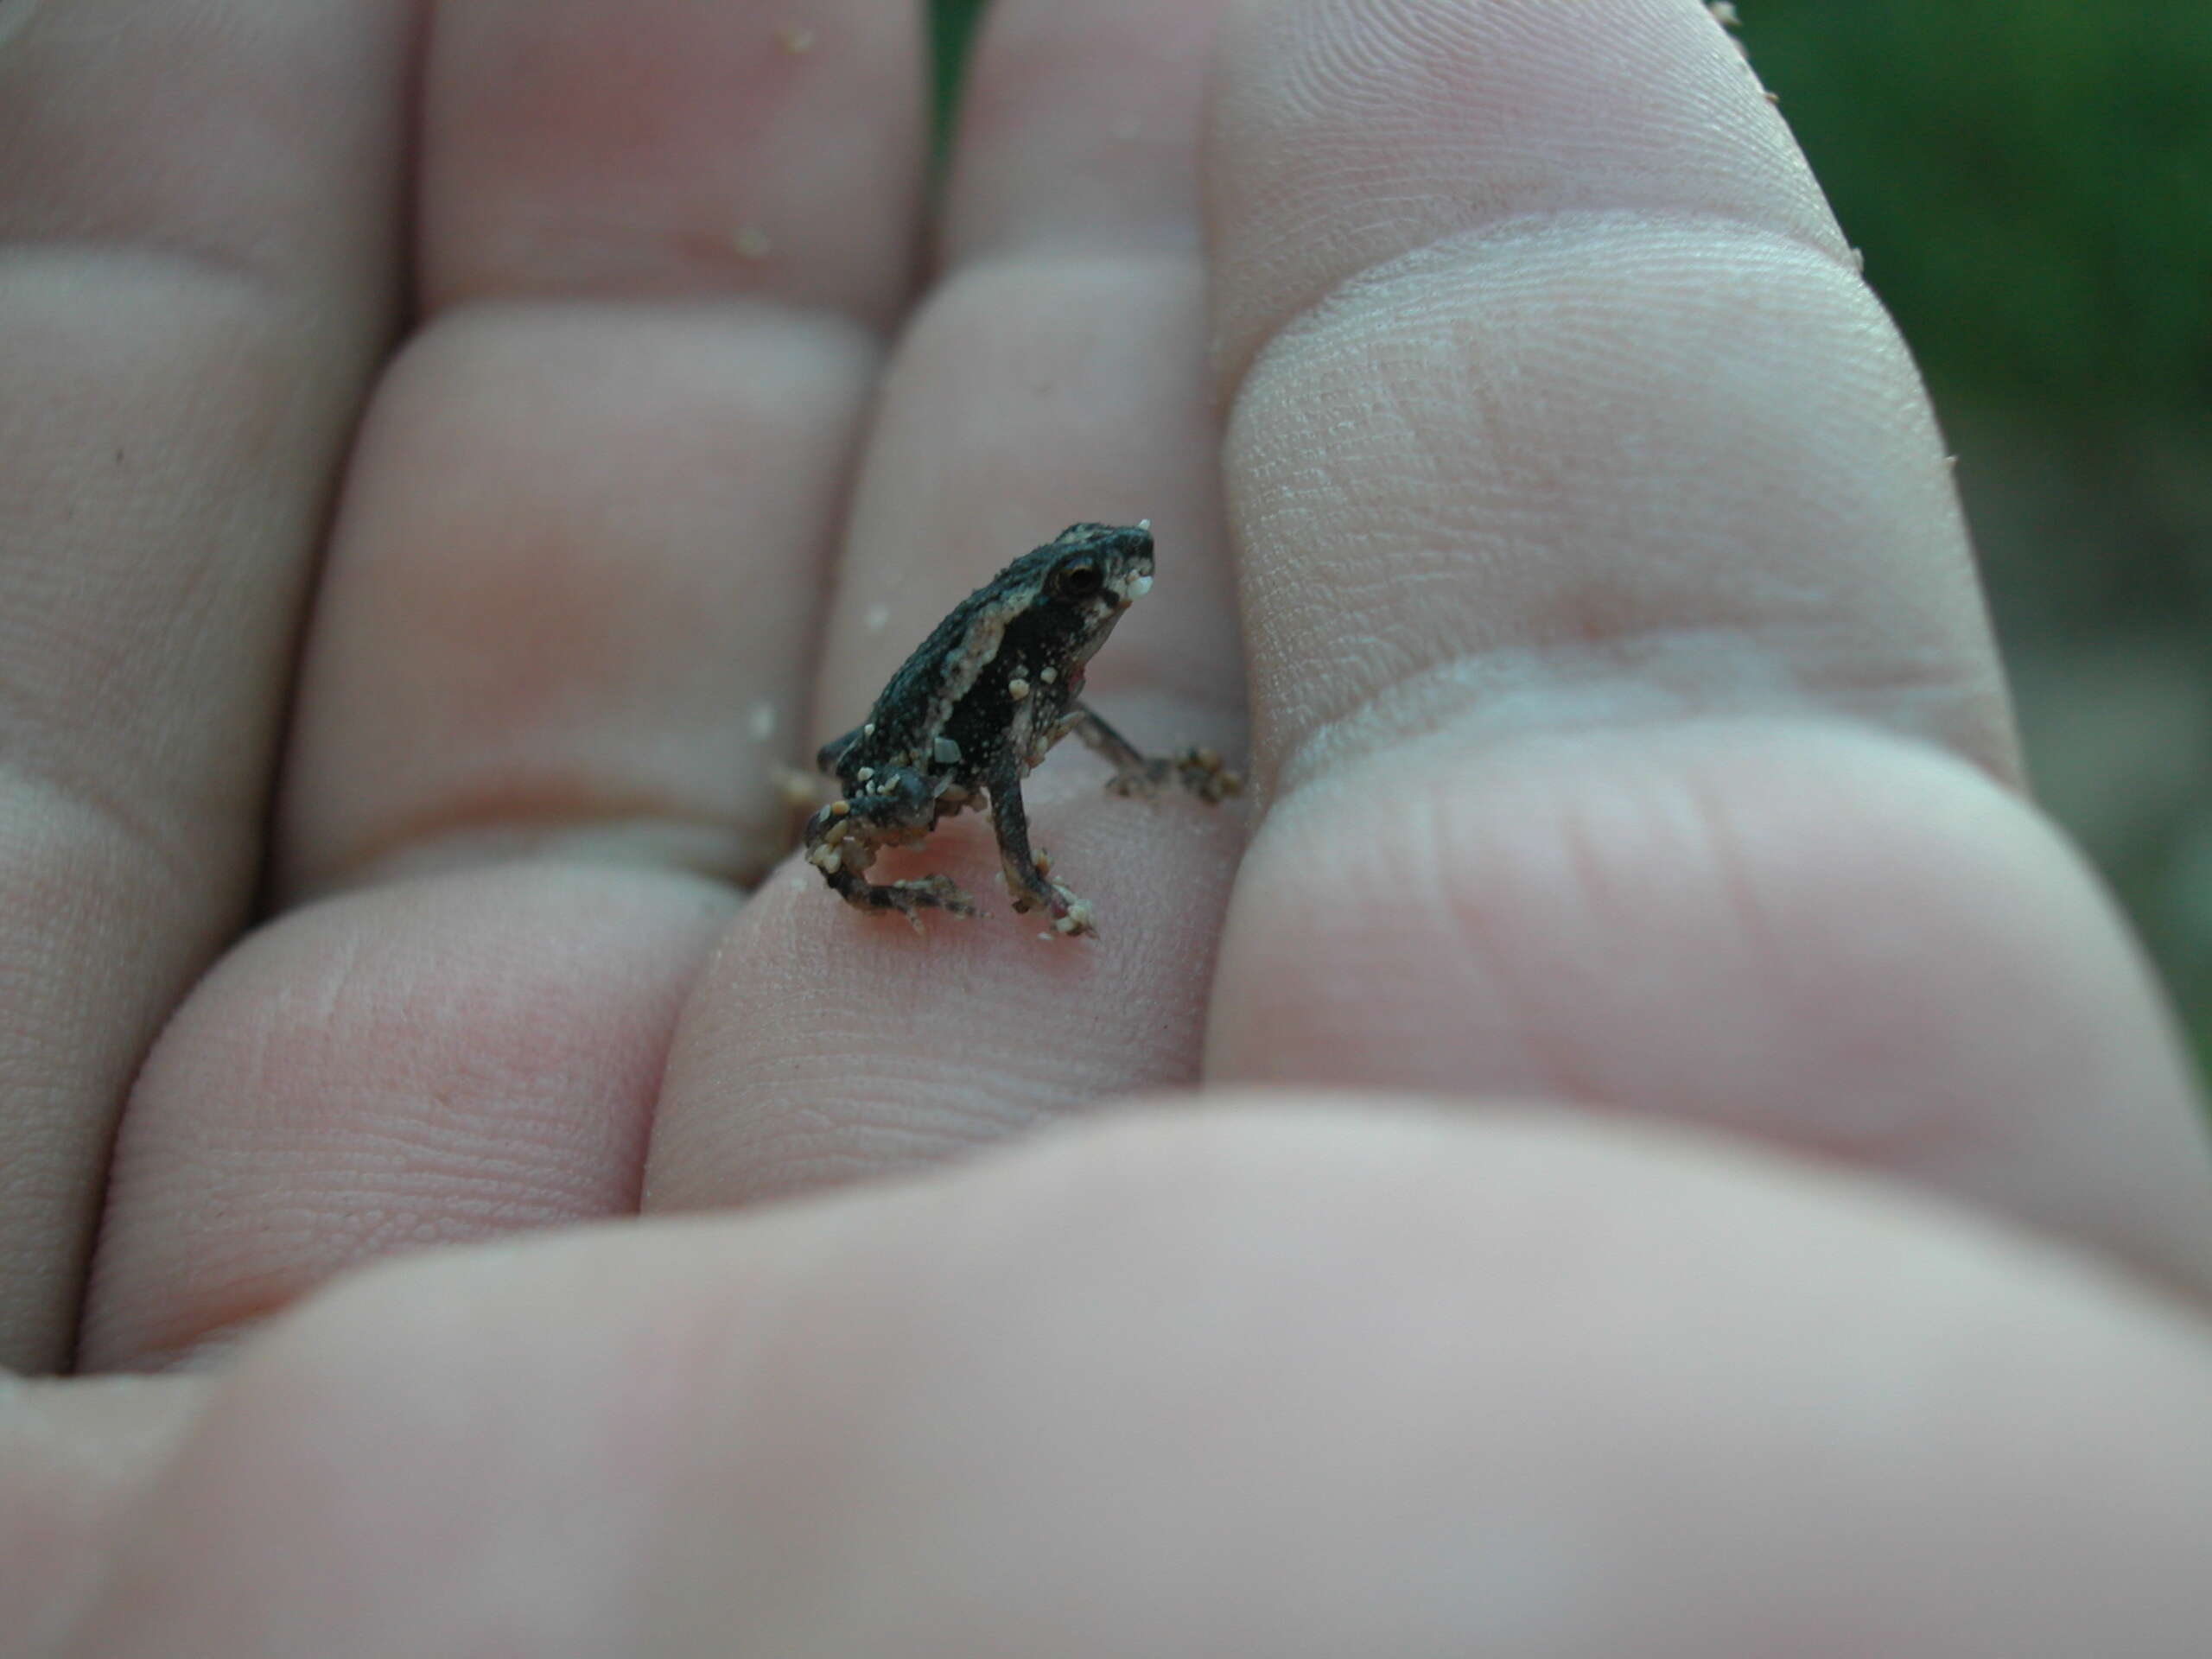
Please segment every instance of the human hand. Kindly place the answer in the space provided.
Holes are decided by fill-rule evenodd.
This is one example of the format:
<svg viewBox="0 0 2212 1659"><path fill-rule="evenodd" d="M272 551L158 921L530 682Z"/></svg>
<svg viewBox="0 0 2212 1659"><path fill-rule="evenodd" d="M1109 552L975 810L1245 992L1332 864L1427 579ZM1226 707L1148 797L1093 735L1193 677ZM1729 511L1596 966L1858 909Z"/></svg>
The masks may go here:
<svg viewBox="0 0 2212 1659"><path fill-rule="evenodd" d="M1910 365L1750 73L1690 0L1002 1L919 295L918 66L902 8L483 0L435 10L412 98L413 8L356 0L53 0L0 49L0 397L8 1116L0 1327L17 1363L89 1373L16 1389L0 1422L0 1624L21 1651L87 1654L775 1653L2194 1654L2212 1613L2199 1562L2212 1477L2207 1170L2190 1087L2139 963L2093 883L2019 798L2008 717L1940 443ZM1143 518L1160 533L1160 583L1094 666L1096 700L1147 741L1223 740L1249 709L1256 798L1250 821L1100 798L1098 771L1058 755L1033 782L1033 817L1103 919L1099 943L1039 942L1020 918L872 923L788 867L772 764L851 719L906 648L972 582L1070 519ZM971 817L939 833L931 859L982 890L988 837ZM336 1285L333 1275L418 1243L474 1242ZM984 1158L964 1154L1076 1115L1097 1122ZM1198 65L1229 10L1210 110Z"/></svg>

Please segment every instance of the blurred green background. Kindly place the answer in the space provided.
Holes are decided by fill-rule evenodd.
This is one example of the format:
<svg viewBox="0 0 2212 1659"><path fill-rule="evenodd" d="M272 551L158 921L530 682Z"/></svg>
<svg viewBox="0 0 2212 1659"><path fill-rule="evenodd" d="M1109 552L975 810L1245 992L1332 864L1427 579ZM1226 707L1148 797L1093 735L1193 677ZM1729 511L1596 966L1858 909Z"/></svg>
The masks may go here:
<svg viewBox="0 0 2212 1659"><path fill-rule="evenodd" d="M1879 291L1918 353L1955 452L2040 796L2101 868L2142 930L2202 1058L2212 1065L2212 3L2176 0L2108 6L2061 0L1737 0L1739 37L1792 124ZM985 0L933 0L942 97L950 96L957 60Z"/></svg>
<svg viewBox="0 0 2212 1659"><path fill-rule="evenodd" d="M2058 0L1738 0L1741 38L1798 136L1879 292L1918 354L1949 437L2018 705L2037 792L2103 869L2158 961L2202 1059L2212 1067L2212 3L2187 0L2107 6Z"/></svg>

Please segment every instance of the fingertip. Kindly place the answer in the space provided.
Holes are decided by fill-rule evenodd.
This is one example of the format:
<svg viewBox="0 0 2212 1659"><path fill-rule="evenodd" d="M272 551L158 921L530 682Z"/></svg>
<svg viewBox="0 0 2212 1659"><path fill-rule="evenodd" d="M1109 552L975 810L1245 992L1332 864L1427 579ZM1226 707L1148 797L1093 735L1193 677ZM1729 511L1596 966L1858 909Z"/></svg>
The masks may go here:
<svg viewBox="0 0 2212 1659"><path fill-rule="evenodd" d="M1217 376L1233 390L1265 339L1350 277L1433 242L1521 217L1610 211L1737 221L1847 257L1848 250L1795 143L1739 52L1697 0L1594 0L1573 6L1528 6L1501 0L1245 0L1224 21L1211 109L1207 172Z"/></svg>
<svg viewBox="0 0 2212 1659"><path fill-rule="evenodd" d="M426 73L421 279L429 306L509 296L756 296L797 306L832 308L887 328L907 300L914 267L925 156L919 9L868 0L812 0L800 22L755 5L701 5L688 0L474 0L435 10Z"/></svg>
<svg viewBox="0 0 2212 1659"><path fill-rule="evenodd" d="M1138 248L1184 251L1199 242L1197 149L1205 71L1223 0L999 0L990 9L964 90L942 244L950 264L1023 252L1061 257L1073 251L1119 255Z"/></svg>

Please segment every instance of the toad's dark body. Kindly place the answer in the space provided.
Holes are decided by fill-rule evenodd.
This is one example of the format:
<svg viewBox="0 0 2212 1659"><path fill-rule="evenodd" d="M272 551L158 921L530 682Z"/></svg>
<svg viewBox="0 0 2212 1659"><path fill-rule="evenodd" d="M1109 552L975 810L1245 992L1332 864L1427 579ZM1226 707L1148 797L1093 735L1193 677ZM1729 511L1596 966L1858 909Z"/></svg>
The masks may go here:
<svg viewBox="0 0 2212 1659"><path fill-rule="evenodd" d="M1017 910L1045 909L1060 934L1095 934L1091 907L1050 877L1046 861L1030 848L1020 780L1071 730L1115 764L1114 791L1149 794L1172 779L1210 802L1236 791L1240 781L1205 750L1185 751L1171 760L1146 759L1080 701L1084 668L1125 610L1151 586L1154 552L1149 527L1082 524L1022 556L955 607L893 677L861 726L823 747L817 764L840 781L843 795L810 819L804 837L807 856L836 891L858 907L901 912L913 922L923 907L973 914L973 903L949 878L936 874L887 883L869 882L866 874L881 846L918 843L944 818L988 799L1007 884Z"/></svg>

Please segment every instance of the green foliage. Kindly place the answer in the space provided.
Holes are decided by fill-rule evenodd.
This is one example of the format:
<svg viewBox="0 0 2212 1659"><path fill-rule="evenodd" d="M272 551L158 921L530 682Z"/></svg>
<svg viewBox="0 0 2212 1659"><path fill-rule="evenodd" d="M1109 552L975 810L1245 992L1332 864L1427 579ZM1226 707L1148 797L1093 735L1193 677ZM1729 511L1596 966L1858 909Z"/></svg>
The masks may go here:
<svg viewBox="0 0 2212 1659"><path fill-rule="evenodd" d="M2212 3L2181 0L2102 5L2075 0L1740 0L1744 39L1808 152L1848 232L1869 254L1869 277L1892 307L1936 382L1983 397L2059 404L2080 414L2202 410L2212 404ZM986 0L931 0L939 114L949 110L960 62Z"/></svg>
<svg viewBox="0 0 2212 1659"><path fill-rule="evenodd" d="M962 66L985 7L986 0L930 0L930 27L936 115L940 143L948 127Z"/></svg>
<svg viewBox="0 0 2212 1659"><path fill-rule="evenodd" d="M2060 403L2080 413L2202 410L2212 397L2212 5L2192 0L2108 6L2056 0L1741 0L1744 39L1814 162L1848 232L1867 251L1869 278L1893 308L1935 379L1989 397Z"/></svg>

